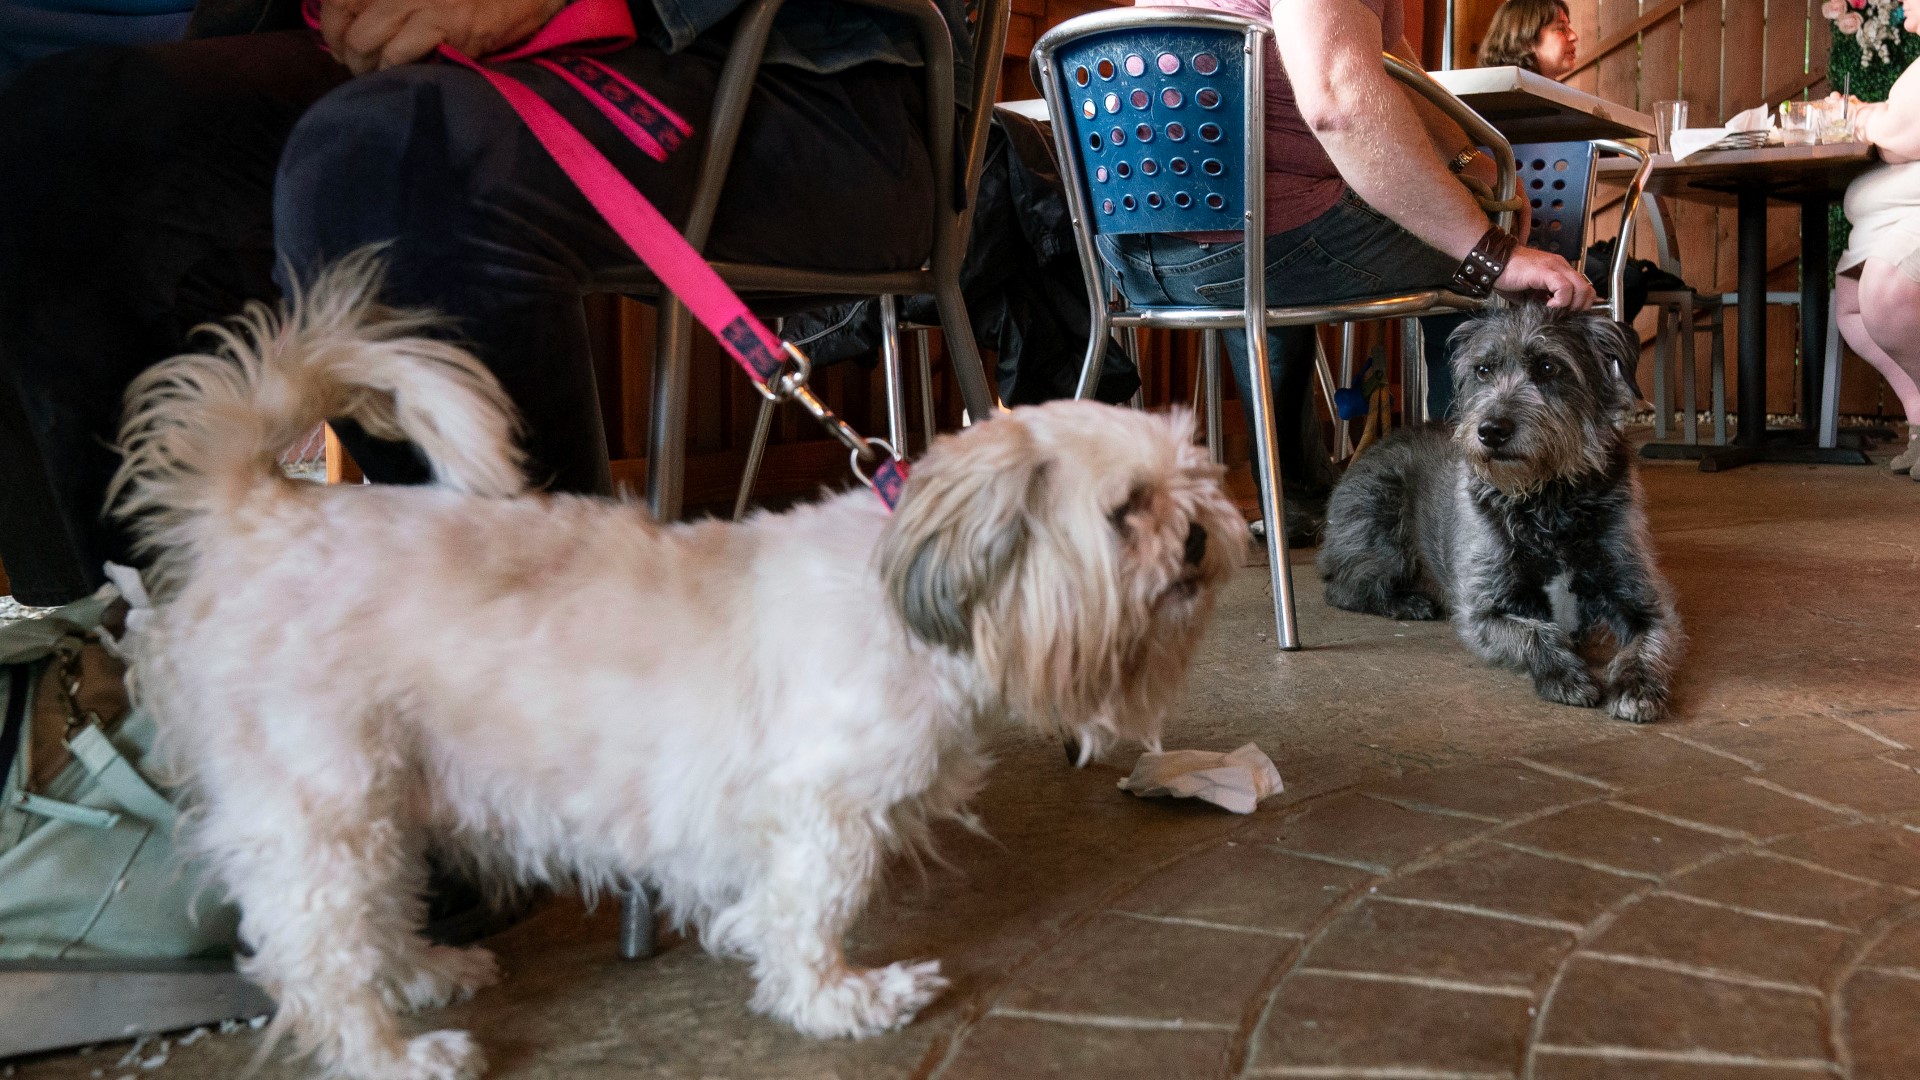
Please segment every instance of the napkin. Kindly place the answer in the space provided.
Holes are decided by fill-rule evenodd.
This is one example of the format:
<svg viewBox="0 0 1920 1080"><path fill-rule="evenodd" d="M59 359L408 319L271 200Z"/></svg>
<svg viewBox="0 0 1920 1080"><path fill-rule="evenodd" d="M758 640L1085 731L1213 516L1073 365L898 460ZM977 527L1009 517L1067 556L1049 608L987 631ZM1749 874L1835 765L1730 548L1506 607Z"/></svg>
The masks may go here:
<svg viewBox="0 0 1920 1080"><path fill-rule="evenodd" d="M1712 128L1688 128L1675 131L1671 137L1673 159L1678 161L1712 145L1729 135L1737 132L1770 130L1774 125L1768 106L1760 105L1741 112L1730 118L1725 126Z"/></svg>
<svg viewBox="0 0 1920 1080"><path fill-rule="evenodd" d="M1187 750L1145 753L1138 759L1131 775L1118 781L1119 788L1142 797L1198 798L1240 814L1251 813L1261 800L1284 789L1274 762L1251 742L1229 753Z"/></svg>

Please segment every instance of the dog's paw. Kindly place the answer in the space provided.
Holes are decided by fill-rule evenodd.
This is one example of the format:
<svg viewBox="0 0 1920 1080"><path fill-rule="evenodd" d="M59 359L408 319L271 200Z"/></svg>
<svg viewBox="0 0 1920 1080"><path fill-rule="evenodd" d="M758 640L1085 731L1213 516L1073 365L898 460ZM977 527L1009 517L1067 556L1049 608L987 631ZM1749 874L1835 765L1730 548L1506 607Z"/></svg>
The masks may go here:
<svg viewBox="0 0 1920 1080"><path fill-rule="evenodd" d="M1546 672L1534 675L1534 685L1537 695L1546 700L1577 707L1593 707L1599 705L1602 699L1601 690L1589 674L1578 668L1562 671Z"/></svg>
<svg viewBox="0 0 1920 1080"><path fill-rule="evenodd" d="M392 1007L406 1012L436 1008L469 999L478 991L499 982L500 972L496 959L489 950L478 947L461 948L433 945L424 949L416 968L396 982Z"/></svg>
<svg viewBox="0 0 1920 1080"><path fill-rule="evenodd" d="M1607 704L1607 712L1616 719L1638 724L1653 723L1665 718L1668 708L1668 701L1664 695L1656 693L1617 692Z"/></svg>
<svg viewBox="0 0 1920 1080"><path fill-rule="evenodd" d="M950 985L939 973L938 960L911 964L898 962L883 968L846 971L841 977L823 984L789 1019L800 1032L815 1037L866 1037L901 1028Z"/></svg>
<svg viewBox="0 0 1920 1080"><path fill-rule="evenodd" d="M484 1054L467 1031L447 1029L427 1033L408 1040L403 1071L395 1072L393 1080L478 1080L486 1068Z"/></svg>
<svg viewBox="0 0 1920 1080"><path fill-rule="evenodd" d="M1392 598L1389 616L1396 619L1407 621L1431 621L1445 618L1445 613L1440 604L1424 594L1411 593Z"/></svg>

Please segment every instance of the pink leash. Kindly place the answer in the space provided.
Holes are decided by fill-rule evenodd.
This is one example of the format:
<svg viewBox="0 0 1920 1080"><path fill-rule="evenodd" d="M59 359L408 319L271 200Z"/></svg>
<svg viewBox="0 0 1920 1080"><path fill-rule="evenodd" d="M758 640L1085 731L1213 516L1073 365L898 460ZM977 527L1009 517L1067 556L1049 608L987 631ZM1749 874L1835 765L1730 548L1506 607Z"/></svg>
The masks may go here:
<svg viewBox="0 0 1920 1080"><path fill-rule="evenodd" d="M762 395L773 401L796 399L851 451L853 471L891 509L897 505L905 486L909 466L885 441L866 439L834 414L807 386L812 366L802 352L769 331L649 200L553 106L524 83L444 45L437 53L480 74L500 93L599 214L661 283L676 295L740 365ZM525 43L485 58L490 63L529 59L559 77L589 102L641 151L662 162L692 135L693 127L641 87L588 54L625 48L638 37L625 0L574 0ZM304 0L307 23L317 30L319 0ZM861 459L881 458L871 477L860 470Z"/></svg>

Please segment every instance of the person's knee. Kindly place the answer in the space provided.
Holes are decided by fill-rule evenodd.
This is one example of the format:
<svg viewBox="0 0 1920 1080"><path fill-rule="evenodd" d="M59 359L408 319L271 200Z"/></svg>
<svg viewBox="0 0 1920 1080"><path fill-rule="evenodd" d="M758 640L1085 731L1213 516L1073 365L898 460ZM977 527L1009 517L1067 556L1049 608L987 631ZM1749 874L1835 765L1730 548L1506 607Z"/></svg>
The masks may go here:
<svg viewBox="0 0 1920 1080"><path fill-rule="evenodd" d="M302 274L366 244L399 241L411 236L456 236L475 194L475 175L487 167L485 145L473 143L473 133L499 129L501 105L489 87L470 71L445 65L415 64L353 79L327 94L302 116L283 150L274 189L275 240L282 255Z"/></svg>
<svg viewBox="0 0 1920 1080"><path fill-rule="evenodd" d="M1895 265L1870 259L1863 268L1859 278L1856 306L1869 334L1891 354L1912 353L1918 348L1912 340L1920 325L1920 284Z"/></svg>

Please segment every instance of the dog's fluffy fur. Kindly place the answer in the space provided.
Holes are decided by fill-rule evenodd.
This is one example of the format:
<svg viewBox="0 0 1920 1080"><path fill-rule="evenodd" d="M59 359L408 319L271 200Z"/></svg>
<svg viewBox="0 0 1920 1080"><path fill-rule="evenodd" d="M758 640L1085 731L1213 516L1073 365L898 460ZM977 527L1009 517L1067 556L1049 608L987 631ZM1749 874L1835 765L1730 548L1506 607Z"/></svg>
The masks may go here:
<svg viewBox="0 0 1920 1080"><path fill-rule="evenodd" d="M278 1025L333 1073L365 1080L444 1080L478 1074L483 1058L465 1031L402 1037L392 1013L464 998L496 977L487 952L432 946L420 936L428 851L461 859L491 880L603 889L647 882L677 923L697 926L707 947L749 958L757 984L752 1006L814 1036L862 1036L901 1026L944 987L936 961L852 969L840 946L889 853L926 847L935 819L962 818L987 769L982 728L1008 718L1092 746L1120 738L1152 742L1246 531L1191 431L1191 420L1070 402L1019 410L940 441L917 467L897 515L860 488L783 515L663 527L628 502L526 493L507 400L483 367L457 347L422 336L430 320L373 307L374 264L359 257L326 276L283 320L258 307L224 331L216 354L175 357L133 385L112 504L139 536L156 609L130 648L170 766L195 797L191 835L243 911L244 969L279 1000ZM350 417L377 436L412 440L432 465L432 486L325 488L282 478L275 454L322 417Z"/></svg>
<svg viewBox="0 0 1920 1080"><path fill-rule="evenodd" d="M1566 314L1534 305L1496 311L1465 326L1455 335L1453 373L1460 394L1453 432L1434 427L1399 431L1356 459L1330 499L1327 538L1319 558L1329 604L1400 619L1435 619L1450 610L1461 636L1482 658L1529 673L1541 697L1579 707L1605 704L1614 717L1636 722L1657 721L1670 709L1670 681L1683 641L1668 586L1653 563L1632 452L1621 428L1634 398L1622 373L1638 359L1638 341L1610 318ZM1578 653L1592 631L1610 630L1618 648L1599 685ZM1561 621L1555 619L1554 593L1570 597Z"/></svg>

